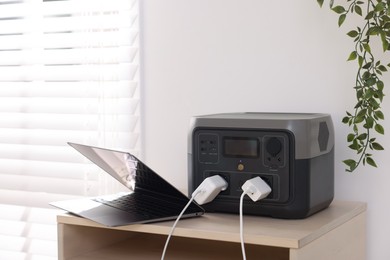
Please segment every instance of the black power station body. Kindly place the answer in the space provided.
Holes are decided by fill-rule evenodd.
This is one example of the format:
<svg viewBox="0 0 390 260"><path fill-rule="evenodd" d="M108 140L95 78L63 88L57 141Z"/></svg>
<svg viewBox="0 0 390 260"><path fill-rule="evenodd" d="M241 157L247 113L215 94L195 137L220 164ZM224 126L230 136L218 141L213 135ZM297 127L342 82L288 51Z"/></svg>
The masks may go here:
<svg viewBox="0 0 390 260"><path fill-rule="evenodd" d="M307 113L231 113L200 116L192 118L189 136L188 155L189 167L188 186L190 195L205 178L214 175L219 175L226 179L229 185L227 189L219 194L213 202L203 205L207 212L218 212L239 213L239 199L242 192L241 187L246 180L258 176L268 183L272 190L268 197L259 202L254 202L246 197L244 201L244 210L246 214L271 216L276 218L297 219L307 217L329 206L333 199L334 193L334 133L332 120L329 114Z"/></svg>

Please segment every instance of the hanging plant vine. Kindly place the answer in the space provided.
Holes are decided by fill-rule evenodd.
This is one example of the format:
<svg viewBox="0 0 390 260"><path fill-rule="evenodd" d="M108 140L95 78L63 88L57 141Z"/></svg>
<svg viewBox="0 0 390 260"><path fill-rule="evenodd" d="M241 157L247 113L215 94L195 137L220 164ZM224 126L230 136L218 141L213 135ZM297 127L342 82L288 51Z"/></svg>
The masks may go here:
<svg viewBox="0 0 390 260"><path fill-rule="evenodd" d="M346 111L346 115L341 121L350 127L351 131L347 136L348 147L356 152L358 159L347 159L342 162L347 166L346 171L352 172L361 164L366 165L377 166L372 153L376 151L384 150L383 146L378 142L375 136L376 134L384 135L384 128L379 121L384 120L384 114L381 109L381 105L384 97L384 82L381 80L383 73L387 72L390 64L383 65L381 60L377 59L372 49L371 40L375 37L379 37L382 43L383 52L390 51L390 0L383 1L379 0L347 0L345 6L339 5L334 6L333 0L330 0L330 8L339 15L338 22L339 27L343 24L348 15L356 14L364 19L361 25L350 31L346 34L354 40L354 48L348 57L347 61L356 61L358 65L358 69L356 75L354 88L357 102L351 112ZM324 0L317 0L318 4L322 7Z"/></svg>

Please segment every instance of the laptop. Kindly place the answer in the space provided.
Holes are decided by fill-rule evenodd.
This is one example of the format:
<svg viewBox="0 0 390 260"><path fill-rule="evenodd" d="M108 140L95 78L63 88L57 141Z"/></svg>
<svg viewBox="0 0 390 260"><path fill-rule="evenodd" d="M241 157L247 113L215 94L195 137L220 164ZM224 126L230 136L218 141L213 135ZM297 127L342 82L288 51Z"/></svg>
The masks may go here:
<svg viewBox="0 0 390 260"><path fill-rule="evenodd" d="M129 153L73 143L67 143L122 184L129 190L128 192L96 197L76 199L53 202L50 205L67 211L75 215L83 217L109 227L140 223L147 223L170 220L176 219L190 199L182 193L133 155ZM194 202L192 202L181 218L186 218L200 216L204 214L204 209Z"/></svg>

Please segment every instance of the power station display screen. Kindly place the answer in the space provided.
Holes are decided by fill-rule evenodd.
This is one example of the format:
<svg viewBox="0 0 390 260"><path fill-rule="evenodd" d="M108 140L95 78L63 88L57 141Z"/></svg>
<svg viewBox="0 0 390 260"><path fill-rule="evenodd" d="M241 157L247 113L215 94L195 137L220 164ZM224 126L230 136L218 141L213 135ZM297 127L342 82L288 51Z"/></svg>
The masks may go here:
<svg viewBox="0 0 390 260"><path fill-rule="evenodd" d="M225 137L223 140L224 154L225 156L234 157L243 157L254 158L259 157L259 143L258 139L243 138L231 137Z"/></svg>

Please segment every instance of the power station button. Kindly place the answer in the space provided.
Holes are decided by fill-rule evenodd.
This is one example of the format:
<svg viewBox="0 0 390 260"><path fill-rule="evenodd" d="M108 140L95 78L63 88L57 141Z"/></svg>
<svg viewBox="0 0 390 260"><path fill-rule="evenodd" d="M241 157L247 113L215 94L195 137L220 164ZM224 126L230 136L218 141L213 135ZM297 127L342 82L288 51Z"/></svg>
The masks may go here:
<svg viewBox="0 0 390 260"><path fill-rule="evenodd" d="M239 163L237 167L238 172L239 171L243 171L245 167L244 166L242 163Z"/></svg>

